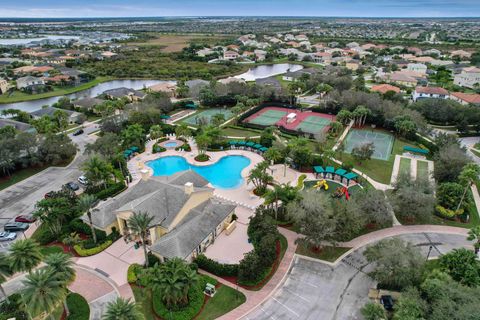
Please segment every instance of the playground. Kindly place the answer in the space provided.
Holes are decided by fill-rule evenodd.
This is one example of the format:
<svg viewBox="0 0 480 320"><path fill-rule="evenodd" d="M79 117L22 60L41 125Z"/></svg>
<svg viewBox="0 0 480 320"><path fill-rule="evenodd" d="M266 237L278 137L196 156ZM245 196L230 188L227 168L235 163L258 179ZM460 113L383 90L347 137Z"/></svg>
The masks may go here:
<svg viewBox="0 0 480 320"><path fill-rule="evenodd" d="M226 120L230 119L233 115L233 113L228 109L218 108L214 108L212 109L208 109L196 112L196 113L180 121L182 122L192 126L197 126L199 125L202 118L206 119L207 123L210 124L211 122L212 117L216 114L223 114Z"/></svg>
<svg viewBox="0 0 480 320"><path fill-rule="evenodd" d="M292 109L279 107L266 107L255 113L244 120L245 123L253 124L265 127L274 126L282 127L288 130L306 133L315 134L329 129L329 124L333 121L335 121L335 116L309 111L301 111L296 109Z"/></svg>
<svg viewBox="0 0 480 320"><path fill-rule="evenodd" d="M373 143L375 147L374 154L372 155L372 159L384 160L385 161L389 160L392 150L394 143L394 138L391 134L377 130L359 129L351 129L346 138L344 144L346 153L352 153L353 148L369 143Z"/></svg>
<svg viewBox="0 0 480 320"><path fill-rule="evenodd" d="M350 187L347 187L339 182L328 179L321 179L319 180L313 180L305 181L304 185L306 190L315 190L319 192L325 192L333 198L340 199L345 199L349 198L361 189L360 185L357 184Z"/></svg>

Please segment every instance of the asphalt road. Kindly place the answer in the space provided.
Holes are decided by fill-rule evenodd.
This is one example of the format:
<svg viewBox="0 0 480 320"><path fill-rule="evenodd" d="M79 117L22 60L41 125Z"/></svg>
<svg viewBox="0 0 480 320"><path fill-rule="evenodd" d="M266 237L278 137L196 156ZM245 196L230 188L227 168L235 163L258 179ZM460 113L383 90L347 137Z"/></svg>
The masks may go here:
<svg viewBox="0 0 480 320"><path fill-rule="evenodd" d="M296 257L284 283L271 297L242 319L259 320L265 319L276 320L299 319L324 320L363 319L360 313L360 309L368 300L368 292L370 288L374 288L376 284L367 274L372 268L365 260L362 253L365 247L349 255L334 267L321 262L308 260ZM471 248L470 244L463 236L436 234L410 234L399 237L413 243L420 248L424 256L427 256L431 245L430 257L434 257L456 248L467 246Z"/></svg>
<svg viewBox="0 0 480 320"><path fill-rule="evenodd" d="M46 193L53 190L59 190L65 184L71 181L77 181L77 178L82 174L80 168L86 157L84 154L85 145L94 141L96 136L88 135L98 129L98 124L87 124L84 129L85 133L78 136L69 135L78 148L77 154L74 160L66 167L51 167L0 192L0 230L3 231L4 224L12 220L18 215L32 213L34 209L36 202L43 198ZM8 247L8 243L0 242L0 251Z"/></svg>

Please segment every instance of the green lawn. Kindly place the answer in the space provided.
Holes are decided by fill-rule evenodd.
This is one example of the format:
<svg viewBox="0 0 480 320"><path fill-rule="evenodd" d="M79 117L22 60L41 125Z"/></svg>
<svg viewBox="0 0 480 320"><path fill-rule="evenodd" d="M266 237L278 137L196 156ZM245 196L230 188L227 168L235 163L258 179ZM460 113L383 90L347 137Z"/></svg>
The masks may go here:
<svg viewBox="0 0 480 320"><path fill-rule="evenodd" d="M373 159L368 160L358 163L351 155L347 153L343 153L340 155L338 160L344 161L348 161L354 164L354 167L367 175L378 182L386 184L390 183L393 166L395 155L399 154L403 154L403 146L409 146L416 147L414 144L398 138L396 138L394 144L391 154L388 161Z"/></svg>
<svg viewBox="0 0 480 320"><path fill-rule="evenodd" d="M417 178L423 178L427 179L429 178L428 167L428 162L424 161L421 161L417 160Z"/></svg>
<svg viewBox="0 0 480 320"><path fill-rule="evenodd" d="M260 130L246 129L241 129L237 127L226 127L221 130L221 134L225 136L230 136L243 137L248 138L261 135L261 131Z"/></svg>
<svg viewBox="0 0 480 320"><path fill-rule="evenodd" d="M144 316L145 316L145 320L156 320L156 318L153 310L152 295L151 290L135 286L131 286L134 296L135 300L139 305L140 303L140 309Z"/></svg>
<svg viewBox="0 0 480 320"><path fill-rule="evenodd" d="M36 167L34 168L27 168L15 171L9 178L5 177L0 178L0 190L2 190L11 186L38 173L47 168L45 167Z"/></svg>
<svg viewBox="0 0 480 320"><path fill-rule="evenodd" d="M475 156L480 157L480 152L477 151L473 149L470 149Z"/></svg>
<svg viewBox="0 0 480 320"><path fill-rule="evenodd" d="M346 252L352 248L346 247L339 247L327 246L323 247L320 251L316 252L317 251L312 251L304 241L299 241L296 251L297 254L317 259L324 260L330 262L334 262L342 255Z"/></svg>
<svg viewBox="0 0 480 320"><path fill-rule="evenodd" d="M42 246L40 250L43 256L45 256L56 253L63 253L63 249L61 247L57 246Z"/></svg>
<svg viewBox="0 0 480 320"><path fill-rule="evenodd" d="M411 169L411 159L407 158L401 158L400 162L399 175L406 174L410 173Z"/></svg>
<svg viewBox="0 0 480 320"><path fill-rule="evenodd" d="M97 78L87 83L82 84L78 86L72 87L54 87L54 90L47 92L36 94L30 94L16 90L10 95L5 94L0 96L0 104L5 103L10 103L34 100L51 97L65 95L84 90L88 89L94 86L103 82L109 81L115 79L111 77L97 77Z"/></svg>
<svg viewBox="0 0 480 320"><path fill-rule="evenodd" d="M240 292L232 288L225 285L222 285L217 291L214 297L208 300L202 312L194 319L201 320L211 320L215 319L228 312L234 309L246 301L246 297Z"/></svg>

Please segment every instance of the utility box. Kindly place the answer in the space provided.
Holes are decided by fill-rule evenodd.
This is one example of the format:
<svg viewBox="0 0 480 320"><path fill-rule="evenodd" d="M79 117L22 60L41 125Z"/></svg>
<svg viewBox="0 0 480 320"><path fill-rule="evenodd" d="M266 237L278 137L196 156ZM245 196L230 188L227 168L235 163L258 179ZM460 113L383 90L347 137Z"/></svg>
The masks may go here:
<svg viewBox="0 0 480 320"><path fill-rule="evenodd" d="M215 286L209 283L207 283L204 292L205 295L212 297L215 295L216 291Z"/></svg>

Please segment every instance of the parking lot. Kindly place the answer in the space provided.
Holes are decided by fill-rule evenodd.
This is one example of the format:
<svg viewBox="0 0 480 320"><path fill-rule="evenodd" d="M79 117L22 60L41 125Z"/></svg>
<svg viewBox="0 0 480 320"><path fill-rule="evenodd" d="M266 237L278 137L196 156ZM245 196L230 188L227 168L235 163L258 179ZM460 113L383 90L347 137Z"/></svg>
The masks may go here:
<svg viewBox="0 0 480 320"><path fill-rule="evenodd" d="M372 268L365 260L362 253L365 247L345 257L336 267L317 261L312 261L296 257L290 271L281 287L268 299L253 311L243 318L253 320L269 319L274 320L299 319L324 320L363 319L360 313L360 309L368 300L368 289L375 287L375 283L367 274ZM430 257L434 257L447 252L454 248L465 247L471 248L471 244L463 236L428 233L430 234L410 234L399 237L414 244L421 249L422 253L426 258L430 250Z"/></svg>
<svg viewBox="0 0 480 320"><path fill-rule="evenodd" d="M86 128L84 134L77 136L69 135L77 145L79 149L76 157L68 167L51 167L0 192L0 231L3 231L4 225L9 222L14 220L16 216L23 214L29 214L34 212L37 201L41 200L47 192L52 191L60 190L63 185L71 181L76 182L78 178L82 173L80 169L81 165L87 157L83 154L86 144L94 141L95 137L87 134L99 128L96 124ZM8 242L0 242L0 252L7 250L10 245ZM23 237L19 232L17 239Z"/></svg>

